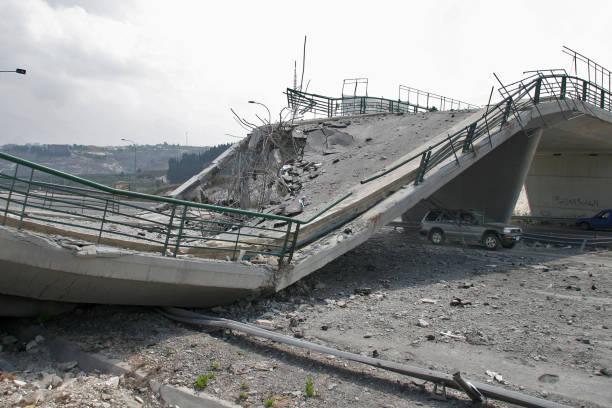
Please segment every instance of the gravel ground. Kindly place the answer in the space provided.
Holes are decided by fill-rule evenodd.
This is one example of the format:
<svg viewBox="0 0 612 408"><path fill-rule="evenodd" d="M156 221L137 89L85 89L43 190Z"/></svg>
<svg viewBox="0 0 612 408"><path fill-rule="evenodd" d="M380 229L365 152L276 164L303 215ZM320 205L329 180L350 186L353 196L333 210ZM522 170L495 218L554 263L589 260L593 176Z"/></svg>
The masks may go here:
<svg viewBox="0 0 612 408"><path fill-rule="evenodd" d="M339 349L446 372L461 368L466 377L576 406L594 407L611 406L612 364L611 318L612 258L608 252L582 253L567 249L525 247L491 252L475 247L447 246L435 247L410 234L386 228L363 245L341 257L314 274L270 298L242 301L227 307L203 311L243 321ZM126 361L164 383L184 386L246 406L303 407L359 407L470 406L465 396L449 389L445 396L428 383L369 367L235 333L209 332L171 322L148 308L92 306L44 322L48 332L79 343L83 349ZM69 398L67 406L95 406L160 405L158 397L129 378L81 372L78 366L65 371L52 362L41 341L25 352L23 344L9 342L0 356L0 363L13 365L0 383L0 406L26 405L41 388L49 388L41 373L58 374L63 383L44 392L42 406L64 406L60 398ZM306 387L311 379L314 396L307 395ZM28 384L18 386L11 376Z"/></svg>

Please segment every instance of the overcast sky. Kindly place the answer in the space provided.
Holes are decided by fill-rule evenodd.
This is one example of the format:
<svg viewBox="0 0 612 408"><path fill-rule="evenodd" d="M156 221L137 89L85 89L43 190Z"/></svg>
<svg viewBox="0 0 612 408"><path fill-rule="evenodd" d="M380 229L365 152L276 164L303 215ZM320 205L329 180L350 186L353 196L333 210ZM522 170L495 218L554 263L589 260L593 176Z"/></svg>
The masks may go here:
<svg viewBox="0 0 612 408"><path fill-rule="evenodd" d="M0 74L0 143L70 143L107 145L120 144L123 137L142 143L185 143L185 131L191 145L208 145L234 140L225 133L243 136L245 132L231 119L230 106L255 122L254 114L266 115L262 108L247 103L251 98L266 104L276 113L287 103L282 91L293 82L293 60L300 62L304 35L308 36L305 79L310 81L310 92L339 96L343 78L369 77L369 95L397 98L397 85L404 84L479 104L486 103L495 71L505 81L518 80L525 69L569 67L569 58L561 53L561 45L570 46L612 69L612 1L598 1L366 1L257 1L53 0L0 0L0 69L27 68L27 75Z"/></svg>

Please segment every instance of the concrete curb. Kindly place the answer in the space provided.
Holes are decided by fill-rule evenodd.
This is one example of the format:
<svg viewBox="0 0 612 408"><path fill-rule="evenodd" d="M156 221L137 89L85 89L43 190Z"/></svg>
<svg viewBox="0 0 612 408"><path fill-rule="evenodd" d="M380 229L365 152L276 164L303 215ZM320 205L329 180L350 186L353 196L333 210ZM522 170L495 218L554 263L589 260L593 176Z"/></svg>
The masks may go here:
<svg viewBox="0 0 612 408"><path fill-rule="evenodd" d="M33 326L25 327L15 323L7 326L6 330L23 342L27 342L41 334L45 339L44 343L48 349L53 359L58 362L77 361L78 367L85 371L96 371L116 375L124 375L129 374L142 381L147 381L146 375L138 370L134 370L130 365L125 362L108 358L98 353L89 353L84 351L76 344L67 340L48 334L44 328ZM185 387L179 387L167 384L163 384L156 380L148 380L150 390L158 394L166 404L183 408L241 408L241 406L205 393L197 393Z"/></svg>

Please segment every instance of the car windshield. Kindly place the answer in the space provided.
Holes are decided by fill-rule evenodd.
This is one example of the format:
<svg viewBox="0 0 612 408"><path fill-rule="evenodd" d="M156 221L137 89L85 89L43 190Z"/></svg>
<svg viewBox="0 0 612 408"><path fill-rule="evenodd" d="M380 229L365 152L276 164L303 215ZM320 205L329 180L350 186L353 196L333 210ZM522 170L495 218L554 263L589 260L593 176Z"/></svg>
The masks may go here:
<svg viewBox="0 0 612 408"><path fill-rule="evenodd" d="M450 222L452 221L456 221L457 217L457 215L456 211L444 211L441 217L440 216L440 221Z"/></svg>
<svg viewBox="0 0 612 408"><path fill-rule="evenodd" d="M433 210L428 213L426 217L426 221L436 221L439 216L441 213L441 211L437 210Z"/></svg>

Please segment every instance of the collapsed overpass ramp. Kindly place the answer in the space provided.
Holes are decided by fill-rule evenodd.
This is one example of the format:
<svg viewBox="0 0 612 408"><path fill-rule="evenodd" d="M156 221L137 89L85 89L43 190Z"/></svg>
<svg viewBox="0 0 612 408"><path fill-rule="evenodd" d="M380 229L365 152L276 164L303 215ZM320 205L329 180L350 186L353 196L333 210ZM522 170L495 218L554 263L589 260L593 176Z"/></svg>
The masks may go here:
<svg viewBox="0 0 612 408"><path fill-rule="evenodd" d="M559 134L572 143L583 140L603 149L610 143L612 124L610 92L577 77L538 74L505 88L501 102L475 111L421 112L390 103L376 105L380 111L355 114L329 118L259 128L167 198L116 190L1 153L3 164L0 204L4 204L0 234L0 291L6 303L26 298L46 301L188 306L208 306L227 303L244 296L282 289L364 242L381 227L402 214L418 217L431 201L448 207L479 208L501 221L508 218L520 192L533 157L541 142L549 145ZM307 105L314 105L320 96L298 95Z"/></svg>

